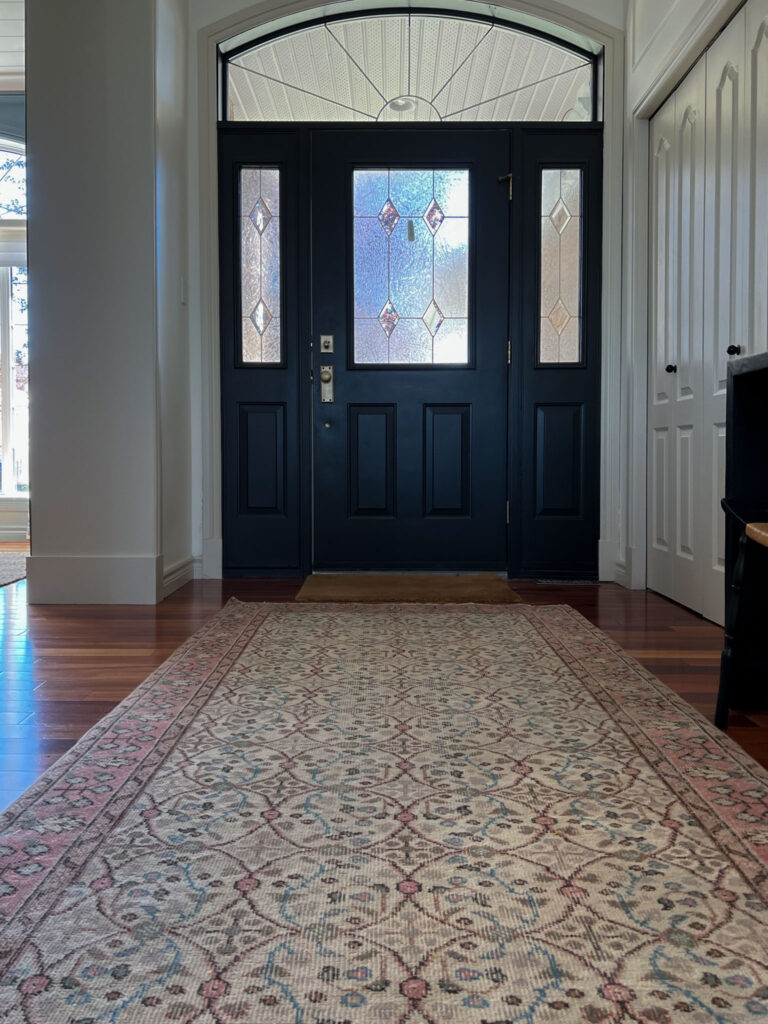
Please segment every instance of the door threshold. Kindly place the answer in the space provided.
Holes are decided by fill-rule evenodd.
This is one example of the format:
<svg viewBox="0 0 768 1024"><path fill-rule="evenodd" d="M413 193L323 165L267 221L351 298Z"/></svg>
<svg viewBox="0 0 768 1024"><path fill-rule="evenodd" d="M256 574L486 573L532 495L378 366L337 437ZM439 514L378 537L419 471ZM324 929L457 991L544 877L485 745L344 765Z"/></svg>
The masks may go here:
<svg viewBox="0 0 768 1024"><path fill-rule="evenodd" d="M500 577L506 579L508 574L503 570L444 569L422 569L367 569L311 570L310 575L445 575L470 575L474 576L481 575Z"/></svg>

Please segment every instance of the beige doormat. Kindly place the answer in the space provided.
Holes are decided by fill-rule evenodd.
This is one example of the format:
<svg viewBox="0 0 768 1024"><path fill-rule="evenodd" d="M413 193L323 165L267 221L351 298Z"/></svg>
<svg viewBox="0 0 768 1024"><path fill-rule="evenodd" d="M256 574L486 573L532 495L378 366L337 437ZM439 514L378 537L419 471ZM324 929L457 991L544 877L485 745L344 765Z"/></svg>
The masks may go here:
<svg viewBox="0 0 768 1024"><path fill-rule="evenodd" d="M26 551L0 551L0 587L7 585L25 578L26 574L26 561L28 554Z"/></svg>
<svg viewBox="0 0 768 1024"><path fill-rule="evenodd" d="M302 602L418 603L450 604L455 603L474 603L497 604L522 602L521 597L511 589L505 579L493 573L467 575L429 574L323 574L309 576L294 600Z"/></svg>

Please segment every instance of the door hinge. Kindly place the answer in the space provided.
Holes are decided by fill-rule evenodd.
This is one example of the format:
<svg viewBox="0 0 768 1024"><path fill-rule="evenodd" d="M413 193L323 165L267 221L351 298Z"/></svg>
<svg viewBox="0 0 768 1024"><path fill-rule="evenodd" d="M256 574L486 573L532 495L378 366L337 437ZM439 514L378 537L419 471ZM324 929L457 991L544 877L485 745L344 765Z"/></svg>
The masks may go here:
<svg viewBox="0 0 768 1024"><path fill-rule="evenodd" d="M507 361L508 365L511 365L511 340L508 340L507 357Z"/></svg>
<svg viewBox="0 0 768 1024"><path fill-rule="evenodd" d="M512 172L498 177L498 182L508 181L508 196L510 203L513 199L513 182L514 178Z"/></svg>
<svg viewBox="0 0 768 1024"><path fill-rule="evenodd" d="M507 500L506 505L506 522L508 526L510 522L510 504L509 500Z"/></svg>

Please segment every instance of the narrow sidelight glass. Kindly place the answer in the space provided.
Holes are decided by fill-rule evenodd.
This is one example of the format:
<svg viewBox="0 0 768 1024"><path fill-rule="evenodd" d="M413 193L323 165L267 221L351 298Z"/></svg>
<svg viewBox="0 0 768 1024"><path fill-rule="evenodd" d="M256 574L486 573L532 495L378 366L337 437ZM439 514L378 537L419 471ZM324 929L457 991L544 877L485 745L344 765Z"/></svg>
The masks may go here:
<svg viewBox="0 0 768 1024"><path fill-rule="evenodd" d="M278 168L250 167L241 169L240 186L241 292L241 359L244 364L281 364L283 355L281 327L280 222L280 172Z"/></svg>
<svg viewBox="0 0 768 1024"><path fill-rule="evenodd" d="M467 365L469 357L468 329L469 233L469 171L465 169L435 170L369 169L353 171L354 257L354 363L359 364L438 364Z"/></svg>
<svg viewBox="0 0 768 1024"><path fill-rule="evenodd" d="M577 363L581 361L582 328L581 309L582 274L582 170L571 169L543 169L541 176L541 245L540 268L540 331L538 361L542 363Z"/></svg>

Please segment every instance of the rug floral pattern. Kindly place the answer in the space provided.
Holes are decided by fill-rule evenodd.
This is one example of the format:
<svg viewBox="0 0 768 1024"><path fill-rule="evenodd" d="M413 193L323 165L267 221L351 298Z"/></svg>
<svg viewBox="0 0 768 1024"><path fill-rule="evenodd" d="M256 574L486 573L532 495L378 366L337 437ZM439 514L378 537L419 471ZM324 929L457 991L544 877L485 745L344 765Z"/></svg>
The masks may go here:
<svg viewBox="0 0 768 1024"><path fill-rule="evenodd" d="M741 1022L768 1018L768 791L765 772L569 607L249 605L233 602L92 731L0 818L0 1019L17 1024L237 1024L487 1024Z"/></svg>

